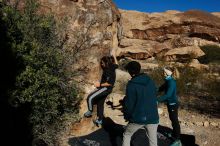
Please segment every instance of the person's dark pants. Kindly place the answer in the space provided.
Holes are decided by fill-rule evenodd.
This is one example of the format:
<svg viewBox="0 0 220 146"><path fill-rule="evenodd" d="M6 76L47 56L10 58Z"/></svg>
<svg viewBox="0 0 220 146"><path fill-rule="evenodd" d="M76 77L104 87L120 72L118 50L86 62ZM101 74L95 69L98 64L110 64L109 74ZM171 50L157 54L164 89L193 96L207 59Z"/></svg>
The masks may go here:
<svg viewBox="0 0 220 146"><path fill-rule="evenodd" d="M97 116L99 120L102 120L104 117L104 104L105 100L110 93L110 91L105 87L97 89L88 95L87 100L88 110L92 112L93 110L93 105L96 104L97 104Z"/></svg>
<svg viewBox="0 0 220 146"><path fill-rule="evenodd" d="M103 115L104 111L104 104L105 100L107 97L108 96L103 96L102 98L97 101L97 114L98 120L102 120L104 117L104 113Z"/></svg>
<svg viewBox="0 0 220 146"><path fill-rule="evenodd" d="M174 104L176 105L168 105L168 109L169 117L171 121L173 129L173 131L172 135L174 139L174 140L179 139L180 139L180 126L178 118L178 104Z"/></svg>

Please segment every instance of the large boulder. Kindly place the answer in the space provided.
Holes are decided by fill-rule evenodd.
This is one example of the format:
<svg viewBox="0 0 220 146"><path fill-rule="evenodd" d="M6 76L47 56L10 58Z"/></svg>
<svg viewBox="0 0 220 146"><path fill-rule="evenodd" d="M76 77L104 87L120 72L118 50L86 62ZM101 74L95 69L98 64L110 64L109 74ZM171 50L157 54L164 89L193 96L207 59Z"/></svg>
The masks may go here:
<svg viewBox="0 0 220 146"><path fill-rule="evenodd" d="M191 60L191 59L200 57L206 54L198 47L196 46L189 46L187 47L175 48L168 51L164 54L164 57L166 61L178 61L178 60L182 62L183 61Z"/></svg>
<svg viewBox="0 0 220 146"><path fill-rule="evenodd" d="M87 80L91 82L99 79L100 71L99 62L101 57L105 55L110 55L111 52L114 52L113 48L117 48L118 44L118 38L120 38L121 27L120 26L120 15L119 11L112 1L113 0L37 0L40 6L37 12L43 14L50 13L54 14L59 23L61 23L60 30L60 35L64 37L65 43L64 48L71 54L74 61L69 68L74 71L79 72L79 76L75 78L80 82ZM25 6L25 0L20 0L18 4L18 8L21 9ZM8 3L12 5L17 1L14 0L9 0ZM63 23L60 22L63 21Z"/></svg>

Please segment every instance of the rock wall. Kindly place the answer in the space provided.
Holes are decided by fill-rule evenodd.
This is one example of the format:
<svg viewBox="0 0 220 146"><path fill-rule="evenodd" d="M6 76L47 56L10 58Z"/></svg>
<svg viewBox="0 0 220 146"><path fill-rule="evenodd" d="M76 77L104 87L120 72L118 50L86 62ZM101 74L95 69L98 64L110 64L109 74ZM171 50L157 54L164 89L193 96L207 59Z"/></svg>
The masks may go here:
<svg viewBox="0 0 220 146"><path fill-rule="evenodd" d="M36 0L40 3L39 12L40 14L50 13L55 14L56 18L59 22L63 21L63 25L59 28L65 30L65 32L61 31L63 34L66 40L64 47L69 49L70 53L72 53L76 60L73 65L72 69L77 71L83 74L83 75L77 77L78 81L88 80L88 82L98 80L100 72L99 61L102 56L107 55L114 54L116 49L118 45L118 41L120 38L121 27L120 22L120 13L118 9L112 1L113 0ZM25 4L25 0L19 0L18 3L18 8L22 10ZM16 0L9 0L8 3L12 5L16 3Z"/></svg>
<svg viewBox="0 0 220 146"><path fill-rule="evenodd" d="M89 83L99 79L100 73L99 61L102 56L112 54L119 58L118 59L126 57L128 58L150 62L159 60L173 62L185 62L190 59L194 60L203 55L205 53L198 47L209 44L220 46L220 20L219 13L210 13L194 10L185 12L173 11L167 11L163 13L145 13L134 11L117 10L118 9L111 0L38 0L41 6L40 13L46 13L51 12L55 14L59 20L66 18L67 20L67 25L63 26L66 28L65 36L67 41L66 46L74 56L76 63L72 64L72 69L77 71L80 75L76 78L80 82L87 80ZM22 0L20 6L21 8L23 5Z"/></svg>
<svg viewBox="0 0 220 146"><path fill-rule="evenodd" d="M73 70L77 70L78 72L82 73L82 76L78 76L77 78L79 82L86 80L89 82L99 79L100 72L99 63L101 57L105 55L109 55L118 44L118 25L120 21L120 14L116 6L112 2L111 0L40 0L42 11L51 11L57 15L59 19L66 17L68 21L67 22L67 30L66 34L67 40L67 46L72 52L77 59L77 63L73 64Z"/></svg>
<svg viewBox="0 0 220 146"><path fill-rule="evenodd" d="M190 59L196 59L201 56L205 55L203 51L198 47L200 46L209 44L216 45L220 46L220 22L219 13L213 13L213 14L205 12L193 10L185 12L173 11L167 11L163 13L145 13L134 11L130 11L120 10L121 14L122 25L123 31L122 35L117 52L117 56L128 57L133 59L150 61L155 60L172 61L183 62Z"/></svg>

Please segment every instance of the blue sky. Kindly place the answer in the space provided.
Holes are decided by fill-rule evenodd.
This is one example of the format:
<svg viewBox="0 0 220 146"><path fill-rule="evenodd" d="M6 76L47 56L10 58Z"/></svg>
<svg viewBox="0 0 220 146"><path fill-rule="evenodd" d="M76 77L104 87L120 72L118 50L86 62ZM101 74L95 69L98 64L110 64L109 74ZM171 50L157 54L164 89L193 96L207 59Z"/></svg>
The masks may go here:
<svg viewBox="0 0 220 146"><path fill-rule="evenodd" d="M185 11L193 9L201 10L211 12L220 12L220 0L113 0L113 1L117 6L118 8L128 10L135 10L143 12L163 12L169 10L174 10Z"/></svg>

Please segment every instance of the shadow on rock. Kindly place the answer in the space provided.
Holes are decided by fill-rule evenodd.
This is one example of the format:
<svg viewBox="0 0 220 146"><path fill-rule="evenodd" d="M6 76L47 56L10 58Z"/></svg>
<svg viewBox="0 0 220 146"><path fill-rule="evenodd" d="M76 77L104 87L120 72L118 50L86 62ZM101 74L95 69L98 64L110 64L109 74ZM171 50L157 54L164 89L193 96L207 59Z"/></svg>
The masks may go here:
<svg viewBox="0 0 220 146"><path fill-rule="evenodd" d="M122 139L124 130L124 126L119 124L117 124L110 118L108 117L104 119L102 128L87 135L78 137L74 137L69 139L69 144L72 146L121 146L122 144ZM140 129L132 136L131 145L134 146L148 146L148 139L145 133L145 129ZM172 131L170 128L158 125L158 134L157 132L158 139L158 146L168 146L171 144L171 140L166 136L166 133L168 133ZM195 143L195 136L191 135L181 134L181 141L183 146L197 146Z"/></svg>

